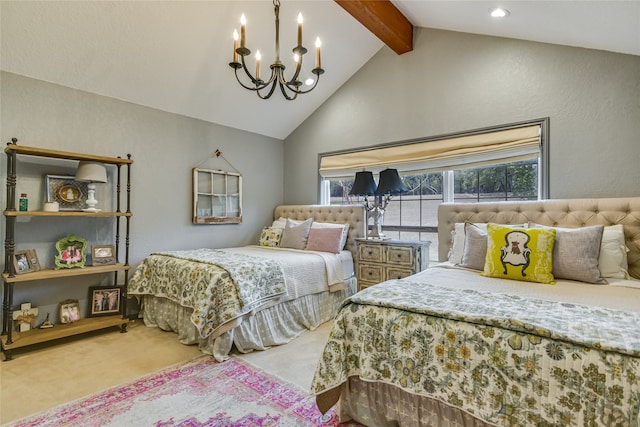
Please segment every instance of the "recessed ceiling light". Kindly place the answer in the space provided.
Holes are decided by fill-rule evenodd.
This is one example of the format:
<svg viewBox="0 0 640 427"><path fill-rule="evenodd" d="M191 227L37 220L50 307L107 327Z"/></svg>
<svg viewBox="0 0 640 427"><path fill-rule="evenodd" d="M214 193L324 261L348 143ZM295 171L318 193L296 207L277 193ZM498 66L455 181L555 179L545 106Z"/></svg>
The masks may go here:
<svg viewBox="0 0 640 427"><path fill-rule="evenodd" d="M496 7L498 8L493 8L489 10L490 13L492 17L500 18L505 17L509 15L509 11L506 9Z"/></svg>

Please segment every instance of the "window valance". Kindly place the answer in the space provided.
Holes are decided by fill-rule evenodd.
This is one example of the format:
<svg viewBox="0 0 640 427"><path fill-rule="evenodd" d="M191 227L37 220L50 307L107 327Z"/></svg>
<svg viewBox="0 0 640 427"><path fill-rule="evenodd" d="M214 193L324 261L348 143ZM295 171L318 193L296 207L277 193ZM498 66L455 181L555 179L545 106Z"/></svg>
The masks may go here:
<svg viewBox="0 0 640 427"><path fill-rule="evenodd" d="M527 126L439 139L433 139L332 155L322 156L320 163L320 174L324 177L351 177L358 171L367 170L378 172L386 168L394 168L403 173L416 173L433 172L447 169L476 167L494 163L498 160L502 163L534 158L540 156L540 124Z"/></svg>

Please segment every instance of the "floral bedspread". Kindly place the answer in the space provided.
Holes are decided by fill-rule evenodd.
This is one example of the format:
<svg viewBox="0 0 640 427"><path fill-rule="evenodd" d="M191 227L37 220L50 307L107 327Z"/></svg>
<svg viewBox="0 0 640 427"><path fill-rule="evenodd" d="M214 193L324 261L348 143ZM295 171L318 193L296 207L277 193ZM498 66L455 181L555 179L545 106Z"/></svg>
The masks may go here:
<svg viewBox="0 0 640 427"><path fill-rule="evenodd" d="M488 423L513 426L640 426L640 319L638 313L535 299L474 290L458 290L404 279L383 283L366 289L346 300L335 321L334 326L319 362L310 391L324 400L349 377L355 375L366 381L390 383L411 393L435 398L470 413Z"/></svg>
<svg viewBox="0 0 640 427"><path fill-rule="evenodd" d="M284 276L280 264L268 258L250 256L209 249L196 249L198 250L155 253L144 259L137 268L129 282L128 291L130 295L153 295L166 298L186 307L193 308L191 319L202 337L216 336L220 327L230 321L249 313L264 304L286 293Z"/></svg>

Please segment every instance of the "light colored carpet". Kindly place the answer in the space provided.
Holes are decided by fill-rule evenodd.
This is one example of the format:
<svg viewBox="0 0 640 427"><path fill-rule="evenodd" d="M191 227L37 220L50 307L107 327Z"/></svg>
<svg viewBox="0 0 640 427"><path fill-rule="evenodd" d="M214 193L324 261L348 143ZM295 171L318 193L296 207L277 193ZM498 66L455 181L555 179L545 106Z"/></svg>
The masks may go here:
<svg viewBox="0 0 640 427"><path fill-rule="evenodd" d="M58 341L55 345L51 344L31 347L23 351L15 351L13 360L0 363L0 423L5 423L77 399L180 363L188 361L202 355L196 346L186 346L179 343L176 334L146 327L141 321L131 322L128 328L129 332L122 334L113 329ZM331 321L312 332L306 332L287 345L272 348L266 351L253 352L243 356L262 369L308 390L317 361L331 328Z"/></svg>

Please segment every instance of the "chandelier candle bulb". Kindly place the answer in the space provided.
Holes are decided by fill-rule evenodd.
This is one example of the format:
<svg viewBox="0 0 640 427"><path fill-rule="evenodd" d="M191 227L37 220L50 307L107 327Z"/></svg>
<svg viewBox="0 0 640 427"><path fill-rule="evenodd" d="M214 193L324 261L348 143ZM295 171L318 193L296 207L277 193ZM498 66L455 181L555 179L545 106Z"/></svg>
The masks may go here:
<svg viewBox="0 0 640 427"><path fill-rule="evenodd" d="M321 42L319 38L319 36L316 40L315 44L316 46L316 68L321 68L321 59L320 52Z"/></svg>
<svg viewBox="0 0 640 427"><path fill-rule="evenodd" d="M233 62L238 62L238 55L237 51L238 45L238 33L236 29L234 29L233 36L234 41L233 46Z"/></svg>
<svg viewBox="0 0 640 427"><path fill-rule="evenodd" d="M242 14L241 17L241 47L244 48L245 48L246 44L246 18L244 14Z"/></svg>
<svg viewBox="0 0 640 427"><path fill-rule="evenodd" d="M258 49L256 52L256 80L260 80L260 67L261 55Z"/></svg>
<svg viewBox="0 0 640 427"><path fill-rule="evenodd" d="M302 46L302 28L303 18L301 13L299 13L297 18L298 26L298 46Z"/></svg>

